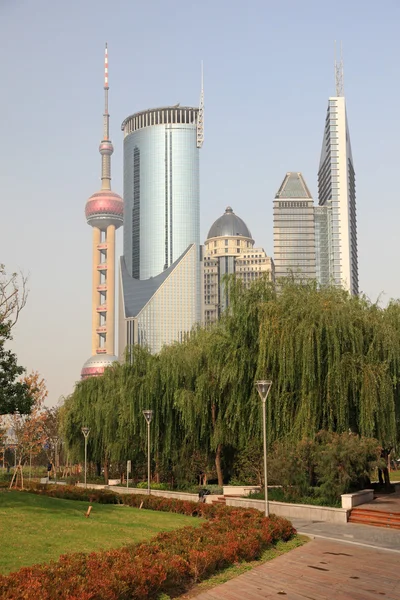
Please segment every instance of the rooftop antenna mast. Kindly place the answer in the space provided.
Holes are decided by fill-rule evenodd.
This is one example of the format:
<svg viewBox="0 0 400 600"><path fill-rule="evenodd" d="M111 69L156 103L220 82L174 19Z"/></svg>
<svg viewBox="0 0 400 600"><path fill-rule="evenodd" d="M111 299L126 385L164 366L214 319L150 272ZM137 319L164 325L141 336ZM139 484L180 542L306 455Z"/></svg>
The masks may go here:
<svg viewBox="0 0 400 600"><path fill-rule="evenodd" d="M109 140L109 123L108 100L108 93L109 89L108 76L108 48L106 42L105 47L105 51L104 74L104 92L105 96L104 119L103 140Z"/></svg>
<svg viewBox="0 0 400 600"><path fill-rule="evenodd" d="M197 123L197 148L201 148L203 144L204 140L204 88L203 65L203 60L201 63L201 90L199 107Z"/></svg>
<svg viewBox="0 0 400 600"><path fill-rule="evenodd" d="M336 39L335 41L335 61L334 65L335 71L335 77L336 97L340 97L344 95L344 77L343 58L342 41L340 44L340 61L337 60L336 49Z"/></svg>
<svg viewBox="0 0 400 600"><path fill-rule="evenodd" d="M106 42L105 46L104 65L104 102L103 125L103 138L100 145L99 150L102 157L101 172L102 190L111 190L111 156L114 150L110 139L109 126L109 120L110 118L108 104L109 80L108 55L108 48Z"/></svg>

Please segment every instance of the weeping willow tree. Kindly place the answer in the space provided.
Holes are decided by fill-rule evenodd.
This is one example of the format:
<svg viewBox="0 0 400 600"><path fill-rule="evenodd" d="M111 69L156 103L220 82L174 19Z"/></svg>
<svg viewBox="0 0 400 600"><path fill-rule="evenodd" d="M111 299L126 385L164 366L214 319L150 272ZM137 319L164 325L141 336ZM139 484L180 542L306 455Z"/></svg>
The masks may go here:
<svg viewBox="0 0 400 600"><path fill-rule="evenodd" d="M134 360L132 365L128 363L121 364L117 363L108 368L102 376L88 379L78 383L73 394L66 399L63 422L63 434L73 458L81 460L83 447L81 430L82 426L88 426L90 430L88 441L88 454L93 462L103 464L105 479L108 479L108 469L111 461L121 462L131 457L132 448L138 453L144 450L146 426L141 411L145 408L149 408L148 403L151 390L152 374L155 369L156 357L139 347L134 347L133 352Z"/></svg>
<svg viewBox="0 0 400 600"><path fill-rule="evenodd" d="M199 328L184 342L166 347L156 356L139 347L132 348L132 362L112 365L102 376L80 382L65 404L63 425L65 438L72 456L81 459L83 451L82 425L90 427L88 451L91 460L102 464L107 475L109 462L122 463L129 458L138 464L145 462L147 426L142 414L143 409L153 409L151 449L155 479L187 471L191 456L201 455L203 462L214 460L219 483L222 483L224 452L229 450L231 455L255 440L261 441L261 404L254 386L256 379L272 378L273 384L268 403L268 438L270 442L284 439L296 441L313 436L322 429L337 432L351 431L369 437L376 437L385 448L395 447L398 439L400 407L400 304L392 301L385 310L363 298L350 297L345 291L334 288L317 289L314 283L293 284L290 280L280 285L279 294L267 280L258 280L247 290L239 280L231 279L228 283L230 306L218 323L207 329Z"/></svg>
<svg viewBox="0 0 400 600"><path fill-rule="evenodd" d="M313 435L320 429L341 432L349 430L370 437L376 437L385 447L394 445L397 439L396 422L397 383L400 353L400 330L397 324L398 306L383 310L363 298L352 297L343 290L335 288L316 289L314 282L299 286L287 281L273 302L265 302L260 307L260 350L258 358L259 372L265 372L274 381L269 400L269 436L274 439L288 436L297 439Z"/></svg>

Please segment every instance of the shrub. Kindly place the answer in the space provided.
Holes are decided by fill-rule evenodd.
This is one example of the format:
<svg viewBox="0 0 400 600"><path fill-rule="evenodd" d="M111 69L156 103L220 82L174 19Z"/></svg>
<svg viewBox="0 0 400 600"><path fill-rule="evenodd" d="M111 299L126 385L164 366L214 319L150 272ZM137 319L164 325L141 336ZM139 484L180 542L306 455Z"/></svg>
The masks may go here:
<svg viewBox="0 0 400 600"><path fill-rule="evenodd" d="M313 439L304 439L296 443L276 442L268 456L268 485L280 485L283 489L284 501L301 502L335 505L340 501L341 494L365 488L369 484L371 475L375 468L381 464L380 454L381 449L377 439L363 437L352 433L333 433L321 430ZM258 483L260 478L255 476L263 466L261 454L251 445L239 454L238 463L238 474L244 479L245 470L253 459L258 463L248 470L251 475L247 481L251 483Z"/></svg>
<svg viewBox="0 0 400 600"><path fill-rule="evenodd" d="M170 486L166 483L151 483L151 489L158 490L168 490ZM136 487L140 489L147 489L148 485L148 481L142 481L138 483L135 487Z"/></svg>
<svg viewBox="0 0 400 600"><path fill-rule="evenodd" d="M139 506L143 501L143 508L148 508L206 517L207 521L199 527L186 527L177 531L159 533L152 541L130 545L115 550L96 552L89 554L76 553L62 556L58 561L26 568L0 579L1 599L8 600L33 597L37 600L112 600L123 599L144 600L156 597L159 593L177 594L194 582L201 580L218 570L239 561L257 559L264 549L279 540L287 540L296 532L287 520L273 516L266 518L259 511L147 496L136 495L122 496L109 492L79 489L75 495L82 499L101 502L120 501L131 506ZM46 491L42 486L36 486L34 492L55 497L70 498L75 490L58 487Z"/></svg>
<svg viewBox="0 0 400 600"><path fill-rule="evenodd" d="M363 437L350 433L336 434L337 433L320 432L316 437L315 462L315 469L321 496L332 500L339 498L341 494L365 488L370 482L370 476L373 470L382 462L380 458L381 448L377 440Z"/></svg>

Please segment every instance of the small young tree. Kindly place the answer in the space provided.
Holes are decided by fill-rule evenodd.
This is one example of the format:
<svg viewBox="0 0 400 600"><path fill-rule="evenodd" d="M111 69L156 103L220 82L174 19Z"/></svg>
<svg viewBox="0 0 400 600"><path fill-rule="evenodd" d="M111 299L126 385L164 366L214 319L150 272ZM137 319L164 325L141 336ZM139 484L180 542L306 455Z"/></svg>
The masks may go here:
<svg viewBox="0 0 400 600"><path fill-rule="evenodd" d="M0 264L0 324L8 323L11 328L15 325L19 317L20 312L24 307L26 303L28 294L27 285L27 277L20 273L16 273L8 274L4 264Z"/></svg>
<svg viewBox="0 0 400 600"><path fill-rule="evenodd" d="M23 374L24 368L18 365L16 355L6 348L6 343L12 339L10 334L11 328L8 323L2 323L0 318L0 415L11 414L17 411L22 414L28 414L34 402L34 399L31 394L28 385L23 381L18 381L17 378Z"/></svg>
<svg viewBox="0 0 400 600"><path fill-rule="evenodd" d="M7 274L4 264L0 264L0 415L11 414L18 411L22 414L28 414L33 403L33 399L26 384L18 379L24 371L23 367L18 365L16 355L6 348L6 344L12 339L11 332L19 317L20 313L27 301L27 278L22 274L15 273Z"/></svg>
<svg viewBox="0 0 400 600"><path fill-rule="evenodd" d="M16 442L18 459L17 469L21 470L22 464L27 460L40 453L48 438L45 426L45 413L43 409L43 405L48 393L44 379L40 377L39 372L34 372L24 377L23 382L27 387L31 396L34 400L33 406L29 415L22 415L16 412L12 418L12 425Z"/></svg>

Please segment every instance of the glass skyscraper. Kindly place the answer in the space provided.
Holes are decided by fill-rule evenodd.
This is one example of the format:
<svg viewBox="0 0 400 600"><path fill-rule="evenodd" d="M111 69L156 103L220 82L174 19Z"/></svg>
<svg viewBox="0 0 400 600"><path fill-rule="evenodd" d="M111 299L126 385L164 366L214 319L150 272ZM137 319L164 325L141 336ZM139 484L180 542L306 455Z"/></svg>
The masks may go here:
<svg viewBox="0 0 400 600"><path fill-rule="evenodd" d="M177 106L142 111L127 118L122 124L124 135L124 241L121 271L119 353L123 353L126 347L134 343L145 345L153 352L158 352L164 344L183 339L201 317L199 244L200 234L199 136L202 143L202 116L199 108Z"/></svg>
<svg viewBox="0 0 400 600"><path fill-rule="evenodd" d="M320 164L318 174L319 206L325 210L327 214L320 212L319 217L321 226L326 228L326 232L321 228L321 237L322 245L318 250L321 275L320 284L329 283L343 287L353 294L358 294L358 264L355 177L346 111L345 100L343 96L330 97L326 118Z"/></svg>
<svg viewBox="0 0 400 600"><path fill-rule="evenodd" d="M296 279L316 279L316 273L314 209L312 196L301 173L288 171L275 197L273 213L275 278L292 276Z"/></svg>
<svg viewBox="0 0 400 600"><path fill-rule="evenodd" d="M138 279L146 279L154 277L167 268L193 243L200 245L200 235L199 148L196 143L198 109L186 107L168 107L140 112L129 117L121 124L124 135L124 207L126 214L124 221L124 255L126 267L131 276Z"/></svg>

